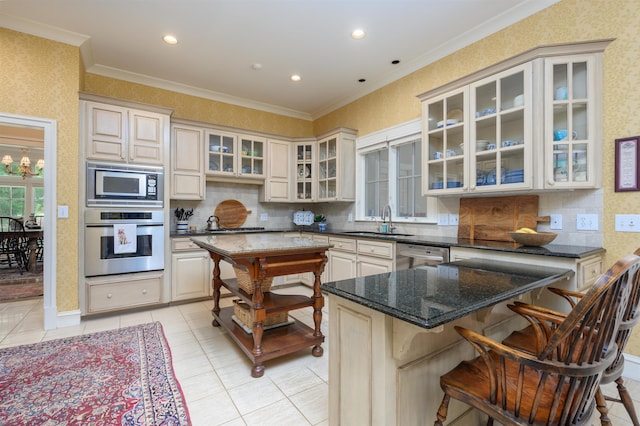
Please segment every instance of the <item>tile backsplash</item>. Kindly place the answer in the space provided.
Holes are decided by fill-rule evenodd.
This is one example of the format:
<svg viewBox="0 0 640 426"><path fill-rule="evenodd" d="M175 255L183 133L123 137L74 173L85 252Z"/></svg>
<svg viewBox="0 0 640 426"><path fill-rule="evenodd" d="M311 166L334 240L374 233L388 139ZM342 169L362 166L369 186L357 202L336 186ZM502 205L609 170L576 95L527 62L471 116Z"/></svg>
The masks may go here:
<svg viewBox="0 0 640 426"><path fill-rule="evenodd" d="M353 230L375 230L377 223L370 221L348 221L349 215L356 216L354 203L311 203L305 204L283 203L263 203L259 200L262 186L221 182L207 182L206 199L202 201L171 200L170 205L172 212L177 208L194 209L194 214L188 224L204 230L208 217L213 215L217 205L224 200L233 199L241 201L250 212L243 227L264 227L268 229L303 229L293 224L293 212L300 210L308 210L327 216L328 229ZM559 234L553 244L596 246L603 246L603 197L602 190L581 190L575 191L545 193L539 194L539 216L558 214L562 215L563 229L552 231ZM439 226L435 224L417 224L396 222L397 232L419 235L447 236L452 237L457 236L457 226ZM599 223L597 231L576 231L576 218L578 214L598 214ZM447 213L458 214L459 198L441 198L438 203L439 213ZM539 231L549 231L549 224L541 224L537 227ZM175 218L172 213L171 231L175 230ZM261 216L266 214L267 220L261 222Z"/></svg>

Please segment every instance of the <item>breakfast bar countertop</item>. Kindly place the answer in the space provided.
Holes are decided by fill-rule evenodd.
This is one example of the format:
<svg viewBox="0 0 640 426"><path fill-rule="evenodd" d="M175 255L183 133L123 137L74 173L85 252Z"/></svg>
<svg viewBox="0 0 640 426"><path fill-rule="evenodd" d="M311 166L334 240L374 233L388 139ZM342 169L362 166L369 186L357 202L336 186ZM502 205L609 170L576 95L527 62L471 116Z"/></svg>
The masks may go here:
<svg viewBox="0 0 640 426"><path fill-rule="evenodd" d="M569 280L574 275L574 271L555 268L541 268L536 266L489 260L473 259L432 266L417 268L326 283L322 284L321 289L328 293L339 296L390 316L427 329L433 328L536 289L564 280Z"/></svg>

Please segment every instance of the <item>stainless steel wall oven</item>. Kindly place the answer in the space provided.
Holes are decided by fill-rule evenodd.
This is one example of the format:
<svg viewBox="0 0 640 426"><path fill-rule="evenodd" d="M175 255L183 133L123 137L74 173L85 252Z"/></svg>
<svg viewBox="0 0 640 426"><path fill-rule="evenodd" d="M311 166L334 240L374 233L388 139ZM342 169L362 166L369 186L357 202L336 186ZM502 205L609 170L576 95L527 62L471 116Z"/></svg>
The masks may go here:
<svg viewBox="0 0 640 426"><path fill-rule="evenodd" d="M138 272L160 270L164 270L164 214L163 210L137 211L128 211L88 209L85 213L85 277Z"/></svg>

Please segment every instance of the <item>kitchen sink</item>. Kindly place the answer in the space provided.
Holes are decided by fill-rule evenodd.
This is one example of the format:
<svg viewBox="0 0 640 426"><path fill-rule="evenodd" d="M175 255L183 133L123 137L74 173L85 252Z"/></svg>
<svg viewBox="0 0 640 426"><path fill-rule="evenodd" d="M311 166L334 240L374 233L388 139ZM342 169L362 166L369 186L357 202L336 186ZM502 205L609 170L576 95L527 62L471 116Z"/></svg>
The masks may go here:
<svg viewBox="0 0 640 426"><path fill-rule="evenodd" d="M396 236L413 236L413 234L395 233L390 233L370 231L346 231L341 233L350 235L367 236L387 236L391 237Z"/></svg>

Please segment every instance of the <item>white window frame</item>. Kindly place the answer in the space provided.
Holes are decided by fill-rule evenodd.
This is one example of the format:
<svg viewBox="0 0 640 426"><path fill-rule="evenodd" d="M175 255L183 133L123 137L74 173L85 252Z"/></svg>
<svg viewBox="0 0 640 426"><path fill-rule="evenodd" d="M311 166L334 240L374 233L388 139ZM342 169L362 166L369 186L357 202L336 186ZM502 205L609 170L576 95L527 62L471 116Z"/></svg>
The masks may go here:
<svg viewBox="0 0 640 426"><path fill-rule="evenodd" d="M21 176L0 176L0 186L20 187L19 186L25 187L25 211L23 217L27 218L33 211L34 207L33 192L33 188L38 187L44 187L44 179L27 177L24 181Z"/></svg>
<svg viewBox="0 0 640 426"><path fill-rule="evenodd" d="M421 138L422 126L420 118L358 138L356 142L356 186L356 195L355 212L357 221L364 221L381 220L379 216L366 216L364 199L365 195L365 155L374 151L389 148L389 197L388 204L392 206L392 219L394 223L419 223L432 224L437 223L437 199L433 197L427 197L427 217L398 217L394 207L397 201L397 172L396 168L397 154L395 147Z"/></svg>

